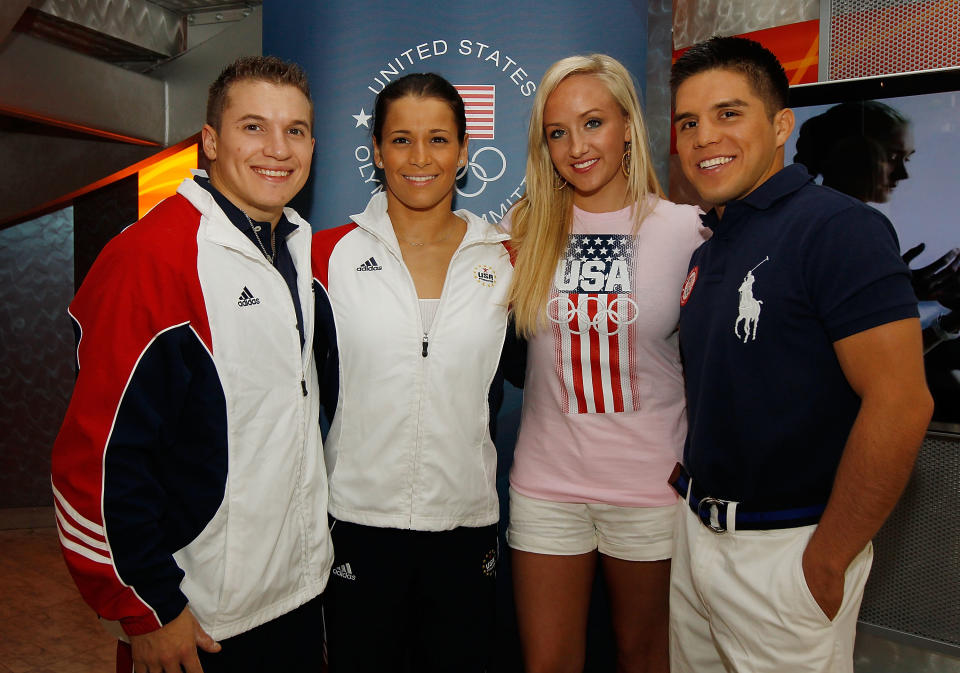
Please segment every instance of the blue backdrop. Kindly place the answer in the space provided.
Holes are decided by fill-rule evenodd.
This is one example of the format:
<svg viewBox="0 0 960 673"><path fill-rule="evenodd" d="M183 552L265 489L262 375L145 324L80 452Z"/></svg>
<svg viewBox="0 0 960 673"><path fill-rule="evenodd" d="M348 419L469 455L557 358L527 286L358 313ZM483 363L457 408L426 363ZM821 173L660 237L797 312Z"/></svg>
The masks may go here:
<svg viewBox="0 0 960 673"><path fill-rule="evenodd" d="M411 72L436 72L457 86L483 87L494 111L491 138L474 134L469 146L469 167L458 186L455 208L466 208L495 223L523 193L528 118L536 88L547 66L567 55L604 52L621 61L633 73L642 97L645 90L647 12L646 1L610 0L599 4L573 0L514 4L506 0L430 2L356 0L352 2L319 2L315 0L283 0L263 3L263 52L300 63L309 73L315 108L315 151L311 179L292 205L318 229L345 224L351 215L362 211L373 192L381 188L372 161L370 118L375 96L388 82ZM521 670L512 599L509 554L502 554L498 571L497 645L493 670L502 673ZM508 389L498 426L498 488L501 498L501 537L506 523L508 474L519 421L521 397L517 390ZM614 670L614 649L602 584L599 579L589 622L586 672Z"/></svg>
<svg viewBox="0 0 960 673"><path fill-rule="evenodd" d="M647 3L618 0L595 4L569 0L540 3L513 3L501 0L478 2L405 2L287 0L263 4L263 52L300 63L308 71L315 105L315 151L312 179L294 205L319 230L348 222L350 215L362 211L371 194L381 187L371 157L370 118L376 93L390 81L411 72L436 72L455 84L493 87L493 138L473 138L470 142L470 168L458 183L457 208L466 208L494 222L523 194L526 137L529 114L536 87L545 69L557 59L576 53L605 52L623 62L635 76L642 91L645 82Z"/></svg>

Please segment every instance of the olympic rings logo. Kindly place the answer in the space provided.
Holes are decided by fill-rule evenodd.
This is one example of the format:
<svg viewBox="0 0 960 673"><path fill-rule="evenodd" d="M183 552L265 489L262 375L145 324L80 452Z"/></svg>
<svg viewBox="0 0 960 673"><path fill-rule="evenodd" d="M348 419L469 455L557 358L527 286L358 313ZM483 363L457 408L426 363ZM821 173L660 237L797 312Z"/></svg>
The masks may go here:
<svg viewBox="0 0 960 673"><path fill-rule="evenodd" d="M507 164L505 156L498 148L491 146L487 146L477 150L467 164L457 172L456 176L457 182L466 175L468 170L481 182L479 189L471 194L460 190L458 186L456 190L461 197L470 198L477 196L483 192L487 183L495 181L501 178L506 170ZM488 150L498 155L501 166L498 172L491 177L486 170L477 160L480 155Z"/></svg>
<svg viewBox="0 0 960 673"><path fill-rule="evenodd" d="M549 300L547 313L550 320L555 323L568 325L573 333L580 335L586 334L591 328L604 335L611 336L619 334L622 328L635 322L639 314L639 308L635 301L628 297L618 297L605 306L601 305L599 298L590 296L582 298L578 307L568 295L560 295ZM596 304L596 314L591 319L589 312L591 302ZM574 317L577 317L576 328L571 325ZM609 328L611 324L616 327L611 332Z"/></svg>

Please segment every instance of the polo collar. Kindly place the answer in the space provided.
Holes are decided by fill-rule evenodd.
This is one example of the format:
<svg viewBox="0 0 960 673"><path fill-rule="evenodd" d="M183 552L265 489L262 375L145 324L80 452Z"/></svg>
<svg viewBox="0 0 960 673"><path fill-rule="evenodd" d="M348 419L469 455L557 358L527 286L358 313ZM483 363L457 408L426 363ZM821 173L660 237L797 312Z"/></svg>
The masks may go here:
<svg viewBox="0 0 960 673"><path fill-rule="evenodd" d="M776 201L797 191L812 180L812 178L803 164L795 163L787 166L778 171L756 189L739 201L759 210L764 210L770 207Z"/></svg>
<svg viewBox="0 0 960 673"><path fill-rule="evenodd" d="M708 213L700 215L704 225L716 233L725 231L725 224L737 219L735 215L745 206L753 210L766 210L779 200L794 193L813 180L806 168L803 164L794 163L779 170L757 188L741 199L731 201L726 204L724 218L719 218L714 207Z"/></svg>

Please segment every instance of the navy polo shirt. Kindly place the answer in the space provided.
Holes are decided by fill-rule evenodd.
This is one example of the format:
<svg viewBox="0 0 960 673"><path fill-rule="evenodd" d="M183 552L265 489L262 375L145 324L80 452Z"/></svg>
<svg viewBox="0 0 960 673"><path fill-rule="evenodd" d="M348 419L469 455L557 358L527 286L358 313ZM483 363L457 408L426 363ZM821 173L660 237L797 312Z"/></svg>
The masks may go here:
<svg viewBox="0 0 960 673"><path fill-rule="evenodd" d="M833 342L879 325L919 315L908 268L900 256L898 239L889 221L880 212L844 194L815 184L803 166L795 164L782 169L745 198L727 203L722 219L711 209L703 221L715 234L692 255L689 274L681 295L680 342L685 374L689 429L684 451L684 465L706 495L740 502L754 510L778 509L825 504L860 401L846 381L833 349Z"/></svg>
<svg viewBox="0 0 960 673"><path fill-rule="evenodd" d="M259 249L265 250L268 254L272 250L271 224L250 219L235 205L214 187L208 178L197 175L193 179L208 191L233 224ZM301 346L303 349L305 341L302 312L297 285L297 271L286 243L287 237L297 230L297 226L292 223L282 214L276 228L276 253L273 265L282 276L289 290L295 311ZM254 229L259 226L259 231Z"/></svg>

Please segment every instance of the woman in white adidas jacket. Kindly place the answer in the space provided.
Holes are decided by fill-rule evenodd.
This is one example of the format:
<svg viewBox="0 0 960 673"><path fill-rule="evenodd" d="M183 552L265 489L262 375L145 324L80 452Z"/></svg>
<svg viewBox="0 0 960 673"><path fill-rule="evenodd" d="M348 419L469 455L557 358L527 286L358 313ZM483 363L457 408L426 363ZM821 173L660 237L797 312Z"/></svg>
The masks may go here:
<svg viewBox="0 0 960 673"><path fill-rule="evenodd" d="M328 363L323 374L335 412L324 448L330 483L329 513L336 560L324 602L331 673L395 670L408 662L417 670L484 671L488 665L493 629L498 507L495 484L496 452L490 437L488 395L497 373L507 328L506 294L513 268L503 233L466 210L451 212L456 176L468 159L464 104L455 88L436 74L411 74L388 84L378 96L374 113L374 156L385 187L350 224L315 234L313 256L319 312L332 313L336 331L318 346Z"/></svg>

